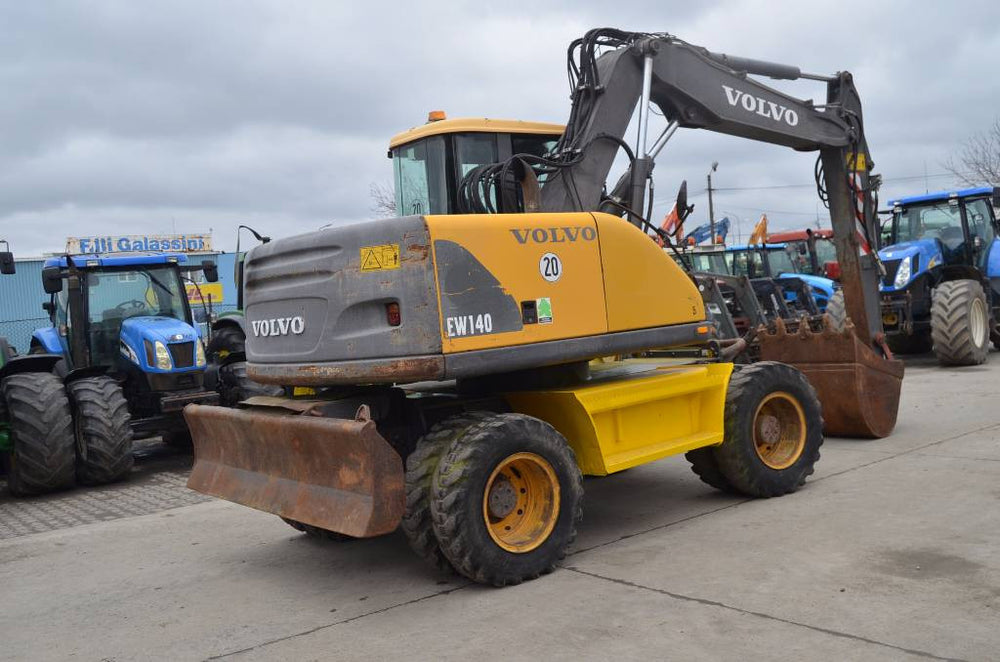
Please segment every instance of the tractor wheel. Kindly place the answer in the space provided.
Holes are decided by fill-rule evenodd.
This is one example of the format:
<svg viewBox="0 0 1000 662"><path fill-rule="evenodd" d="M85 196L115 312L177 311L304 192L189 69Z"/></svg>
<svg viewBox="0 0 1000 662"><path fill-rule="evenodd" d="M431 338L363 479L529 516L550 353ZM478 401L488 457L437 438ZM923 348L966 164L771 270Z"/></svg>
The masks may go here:
<svg viewBox="0 0 1000 662"><path fill-rule="evenodd" d="M576 535L576 526L582 516L582 477L573 453L563 436L547 423L523 414L495 414L473 425L457 436L441 460L434 477L431 504L433 529L445 556L459 573L477 582L501 586L519 583L552 571Z"/></svg>
<svg viewBox="0 0 1000 662"><path fill-rule="evenodd" d="M72 487L75 482L75 462L76 458L71 408L61 379L50 373L22 373L9 376L0 383L0 394L6 405L12 448L7 455L8 488L16 496L39 494Z"/></svg>
<svg viewBox="0 0 1000 662"><path fill-rule="evenodd" d="M984 292L980 284L973 280L964 279L942 282L932 291L931 322L931 334L935 354L942 365L977 365L985 362L988 354L989 332L989 312Z"/></svg>
<svg viewBox="0 0 1000 662"><path fill-rule="evenodd" d="M241 354L245 352L245 334L236 324L227 324L214 331L206 350L210 361L221 362L232 354Z"/></svg>
<svg viewBox="0 0 1000 662"><path fill-rule="evenodd" d="M721 473L740 493L757 497L779 496L797 490L813 472L823 440L821 408L815 391L803 374L791 366L775 362L760 362L746 367L731 377L726 397L723 443L712 450Z"/></svg>
<svg viewBox="0 0 1000 662"><path fill-rule="evenodd" d="M433 476L443 455L457 438L471 426L488 418L490 414L486 412L465 412L446 419L436 424L418 440L414 451L407 457L405 478L406 494L406 509L401 525L411 547L417 555L441 571L453 571L452 566L441 550L434 532L430 507Z"/></svg>
<svg viewBox="0 0 1000 662"><path fill-rule="evenodd" d="M134 463L132 448L133 435L130 425L131 417L120 385L110 377L99 376L78 379L70 383L67 388L73 411L77 453L76 475L79 483L87 485L98 485L120 480L128 476Z"/></svg>
<svg viewBox="0 0 1000 662"><path fill-rule="evenodd" d="M280 386L259 383L252 380L247 376L247 366L246 361L236 361L222 366L219 371L219 385L220 401L223 406L234 406L239 402L253 396L274 396L279 397L284 395L284 389Z"/></svg>
<svg viewBox="0 0 1000 662"><path fill-rule="evenodd" d="M824 314L829 315L831 328L838 331L844 328L847 316L843 290L839 289L830 297Z"/></svg>
<svg viewBox="0 0 1000 662"><path fill-rule="evenodd" d="M891 351L895 354L917 354L926 352L930 350L932 346L932 340L929 333L922 333L910 335L896 334L886 336L886 341Z"/></svg>
<svg viewBox="0 0 1000 662"><path fill-rule="evenodd" d="M690 462L692 470L702 481L712 487L729 494L738 494L739 492L723 474L720 469L712 448L700 448L686 453L685 458Z"/></svg>
<svg viewBox="0 0 1000 662"><path fill-rule="evenodd" d="M281 519L290 526L299 531L307 534L307 536L315 538L321 538L337 542L346 542L356 540L357 538L344 534L324 529L303 523L295 520L282 517Z"/></svg>

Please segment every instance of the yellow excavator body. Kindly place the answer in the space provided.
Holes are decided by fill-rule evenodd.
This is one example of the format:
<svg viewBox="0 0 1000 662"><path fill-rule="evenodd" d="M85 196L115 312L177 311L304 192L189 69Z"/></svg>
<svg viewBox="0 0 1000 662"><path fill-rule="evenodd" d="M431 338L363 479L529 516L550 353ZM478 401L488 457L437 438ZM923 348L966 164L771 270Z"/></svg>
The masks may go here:
<svg viewBox="0 0 1000 662"><path fill-rule="evenodd" d="M427 216L425 220L433 248L439 307L445 312L448 297L472 296L482 300L493 291L515 303L515 311L523 317L523 303L535 302L537 323L524 324L518 329L500 333L485 329L482 315L490 315L489 326L496 322L490 309L463 308L467 315L441 315L442 352L446 354L704 321L706 313L699 293L692 280L641 231L617 217L599 213L524 214Z"/></svg>

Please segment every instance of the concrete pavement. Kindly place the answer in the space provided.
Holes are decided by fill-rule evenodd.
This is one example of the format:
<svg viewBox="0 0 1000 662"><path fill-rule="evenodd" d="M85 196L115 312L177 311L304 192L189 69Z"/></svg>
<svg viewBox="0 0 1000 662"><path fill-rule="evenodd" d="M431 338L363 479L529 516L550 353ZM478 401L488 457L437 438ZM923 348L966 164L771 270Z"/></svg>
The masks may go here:
<svg viewBox="0 0 1000 662"><path fill-rule="evenodd" d="M943 370L926 358L909 362L899 425L893 437L877 441L827 439L816 475L797 494L765 501L723 496L700 483L682 458L669 459L607 478L587 480L584 521L570 555L554 574L514 588L490 589L433 573L413 557L401 535L344 543L310 540L271 516L216 500L0 539L0 658L44 660L233 659L572 659L944 659L996 660L1000 650L1000 410L993 402L1000 360L995 353L989 366ZM18 510L6 496L0 498L0 518Z"/></svg>

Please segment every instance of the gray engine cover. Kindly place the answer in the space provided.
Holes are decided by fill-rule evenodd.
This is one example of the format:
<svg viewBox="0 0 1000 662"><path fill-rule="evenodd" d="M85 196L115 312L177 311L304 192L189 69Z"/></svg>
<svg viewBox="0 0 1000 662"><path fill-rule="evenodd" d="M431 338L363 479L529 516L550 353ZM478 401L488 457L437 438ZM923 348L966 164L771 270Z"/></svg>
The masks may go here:
<svg viewBox="0 0 1000 662"><path fill-rule="evenodd" d="M360 221L271 242L253 249L245 259L246 351L249 364L319 364L379 358L441 354L440 324L428 230L421 215L399 218ZM380 268L371 262L372 254L365 248L385 245L398 246L399 263L393 268L391 258ZM402 325L389 326L386 304L399 303ZM362 270L362 252L367 254L369 270Z"/></svg>

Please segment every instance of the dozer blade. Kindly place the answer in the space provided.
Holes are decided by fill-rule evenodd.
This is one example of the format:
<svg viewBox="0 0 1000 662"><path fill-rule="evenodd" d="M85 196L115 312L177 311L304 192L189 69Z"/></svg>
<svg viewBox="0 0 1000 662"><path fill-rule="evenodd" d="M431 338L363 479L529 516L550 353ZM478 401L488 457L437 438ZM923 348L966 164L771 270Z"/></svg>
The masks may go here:
<svg viewBox="0 0 1000 662"><path fill-rule="evenodd" d="M832 330L825 315L821 329L815 333L806 319L798 324L798 331L790 333L782 319L776 320L775 331L761 330L759 334L761 359L788 363L802 371L816 390L822 406L825 434L829 436L875 438L888 436L896 424L904 366L902 361L884 358L858 338L849 319L842 331Z"/></svg>
<svg viewBox="0 0 1000 662"><path fill-rule="evenodd" d="M356 537L369 537L392 532L401 520L405 506L403 463L396 451L380 436L372 420L350 420L295 414L275 408L235 409L212 406L188 405L184 412L194 443L195 463L187 485L191 489L304 523Z"/></svg>

